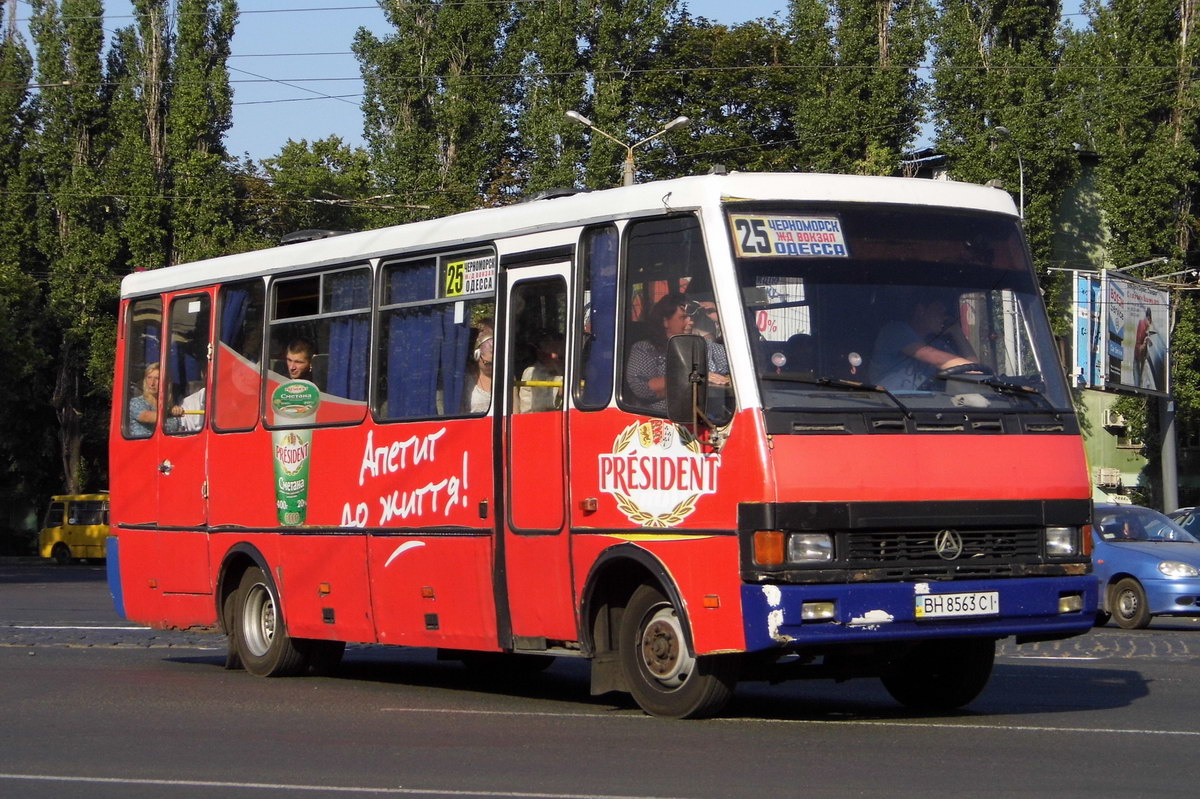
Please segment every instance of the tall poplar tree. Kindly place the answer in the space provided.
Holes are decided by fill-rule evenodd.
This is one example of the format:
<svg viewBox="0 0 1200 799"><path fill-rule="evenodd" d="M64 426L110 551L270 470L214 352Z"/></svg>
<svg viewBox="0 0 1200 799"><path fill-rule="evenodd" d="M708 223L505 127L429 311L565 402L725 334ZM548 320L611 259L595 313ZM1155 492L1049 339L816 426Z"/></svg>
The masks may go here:
<svg viewBox="0 0 1200 799"><path fill-rule="evenodd" d="M1054 222L1065 188L1073 182L1078 167L1074 133L1068 115L1060 114L1064 101L1059 71L1062 56L1061 5L1057 0L942 0L935 39L934 94L933 104L937 147L949 157L951 174L955 179L980 183L999 178L1019 202L1023 177L1025 227L1037 265L1044 270L1051 263Z"/></svg>
<svg viewBox="0 0 1200 799"><path fill-rule="evenodd" d="M233 175L223 140L232 123L232 96L227 65L238 10L235 0L177 0L177 26L167 111L166 150L172 182L172 263L225 254L235 247L237 208Z"/></svg>
<svg viewBox="0 0 1200 799"><path fill-rule="evenodd" d="M507 25L512 16L511 4L481 1L447 2L436 0L379 0L393 33L380 39L364 28L358 31L354 45L364 79L364 133L378 179L386 192L396 195L397 211L387 221L402 221L476 207L495 193L511 144L512 119L509 107L515 75L504 73Z"/></svg>
<svg viewBox="0 0 1200 799"><path fill-rule="evenodd" d="M97 193L103 156L98 146L107 118L101 62L103 39L101 0L32 0L31 32L36 48L37 82L43 86L37 101L38 132L33 141L33 156L40 167L45 195L37 216L37 246L49 277L49 311L60 332L52 403L58 418L59 449L65 490L73 492L100 480L106 426L107 388L111 372L110 352L113 324L110 307L118 289L110 267L117 247L110 200Z"/></svg>
<svg viewBox="0 0 1200 799"><path fill-rule="evenodd" d="M0 395L0 458L0 501L5 508L18 509L41 503L45 495L57 485L57 469L47 467L44 453L55 451L54 418L48 399L52 387L43 348L47 331L43 311L43 298L35 275L45 269L34 248L35 176L29 149L34 123L28 87L33 74L32 58L16 26L16 0L8 0L5 17L0 18L0 362L5 363L6 387Z"/></svg>
<svg viewBox="0 0 1200 799"><path fill-rule="evenodd" d="M517 177L527 195L546 189L575 186L581 179L580 167L584 152L584 130L565 117L566 111L585 111L587 95L586 65L577 35L590 3L585 0L553 0L552 2L518 4L508 63L515 63L520 75L514 87L517 143Z"/></svg>

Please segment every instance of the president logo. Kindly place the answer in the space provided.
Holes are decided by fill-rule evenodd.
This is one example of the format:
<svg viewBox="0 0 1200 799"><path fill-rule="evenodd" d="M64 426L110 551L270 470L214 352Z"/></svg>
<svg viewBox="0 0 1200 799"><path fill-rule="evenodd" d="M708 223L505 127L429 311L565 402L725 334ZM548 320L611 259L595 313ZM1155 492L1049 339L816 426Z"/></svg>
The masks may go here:
<svg viewBox="0 0 1200 799"><path fill-rule="evenodd" d="M694 511L701 496L716 493L720 456L715 454L702 454L699 442L685 429L661 419L631 424L615 438L612 452L599 455L600 490L613 496L621 512L634 524L645 527L664 528L678 526Z"/></svg>

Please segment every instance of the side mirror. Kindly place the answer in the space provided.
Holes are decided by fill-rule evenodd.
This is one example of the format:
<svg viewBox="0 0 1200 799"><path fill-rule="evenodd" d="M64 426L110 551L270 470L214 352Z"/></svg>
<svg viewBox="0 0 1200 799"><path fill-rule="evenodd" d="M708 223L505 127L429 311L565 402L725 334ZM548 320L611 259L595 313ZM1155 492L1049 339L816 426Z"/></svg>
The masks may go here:
<svg viewBox="0 0 1200 799"><path fill-rule="evenodd" d="M668 341L665 376L668 418L673 422L691 425L702 415L706 406L707 394L707 341L700 335L676 335Z"/></svg>

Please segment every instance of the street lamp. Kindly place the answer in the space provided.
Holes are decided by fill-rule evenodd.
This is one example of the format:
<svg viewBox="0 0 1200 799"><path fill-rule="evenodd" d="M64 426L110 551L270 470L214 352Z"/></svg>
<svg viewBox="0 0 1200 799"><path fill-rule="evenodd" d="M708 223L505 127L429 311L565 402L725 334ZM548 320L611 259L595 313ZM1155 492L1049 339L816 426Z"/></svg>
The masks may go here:
<svg viewBox="0 0 1200 799"><path fill-rule="evenodd" d="M623 185L630 186L634 184L634 149L647 143L663 135L673 129L687 125L691 121L685 116L680 116L670 121L654 134L632 144L625 143L601 129L597 128L591 120L576 111L572 110L565 112L566 117L588 128L626 149L626 155L623 168Z"/></svg>
<svg viewBox="0 0 1200 799"><path fill-rule="evenodd" d="M1024 176L1022 159L1019 148L1014 141L1014 147L1018 163L1019 173L1019 217L1023 219ZM995 126L992 130L1002 138L1011 140L1012 138L1010 130L1003 126Z"/></svg>

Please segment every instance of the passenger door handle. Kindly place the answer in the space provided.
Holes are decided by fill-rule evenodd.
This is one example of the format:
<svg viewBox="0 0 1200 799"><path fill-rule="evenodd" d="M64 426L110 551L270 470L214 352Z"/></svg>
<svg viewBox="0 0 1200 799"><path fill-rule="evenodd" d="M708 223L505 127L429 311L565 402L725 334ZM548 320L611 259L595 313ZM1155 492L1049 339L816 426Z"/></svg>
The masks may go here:
<svg viewBox="0 0 1200 799"><path fill-rule="evenodd" d="M169 475L173 468L173 464L168 460L164 460L158 467L158 471L162 474Z"/></svg>

